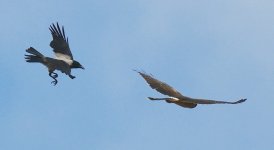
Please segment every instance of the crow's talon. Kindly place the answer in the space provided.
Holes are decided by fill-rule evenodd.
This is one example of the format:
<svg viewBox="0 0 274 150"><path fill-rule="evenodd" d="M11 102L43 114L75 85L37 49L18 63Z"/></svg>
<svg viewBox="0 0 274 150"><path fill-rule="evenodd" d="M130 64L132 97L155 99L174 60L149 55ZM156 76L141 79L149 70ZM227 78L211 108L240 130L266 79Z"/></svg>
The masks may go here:
<svg viewBox="0 0 274 150"><path fill-rule="evenodd" d="M58 74L56 73L52 73L53 75L52 76L53 78L57 78L58 76Z"/></svg>
<svg viewBox="0 0 274 150"><path fill-rule="evenodd" d="M76 76L70 75L68 76L72 79L76 78L74 77Z"/></svg>
<svg viewBox="0 0 274 150"><path fill-rule="evenodd" d="M53 81L50 83L53 84L55 86L57 84L57 80Z"/></svg>
<svg viewBox="0 0 274 150"><path fill-rule="evenodd" d="M53 81L50 83L55 85L54 86L56 85L58 81L57 80L56 78L58 77L58 74L53 72L49 72L49 76L55 81Z"/></svg>

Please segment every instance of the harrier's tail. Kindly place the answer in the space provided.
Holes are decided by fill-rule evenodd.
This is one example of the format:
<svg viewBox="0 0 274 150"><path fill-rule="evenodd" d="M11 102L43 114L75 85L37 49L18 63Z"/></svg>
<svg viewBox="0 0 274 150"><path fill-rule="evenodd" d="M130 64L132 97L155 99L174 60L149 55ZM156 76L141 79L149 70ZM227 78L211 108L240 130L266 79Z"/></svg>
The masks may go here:
<svg viewBox="0 0 274 150"><path fill-rule="evenodd" d="M32 47L29 48L25 51L29 53L33 55L25 55L25 58L27 62L38 62L42 63L43 61L44 56L42 54Z"/></svg>

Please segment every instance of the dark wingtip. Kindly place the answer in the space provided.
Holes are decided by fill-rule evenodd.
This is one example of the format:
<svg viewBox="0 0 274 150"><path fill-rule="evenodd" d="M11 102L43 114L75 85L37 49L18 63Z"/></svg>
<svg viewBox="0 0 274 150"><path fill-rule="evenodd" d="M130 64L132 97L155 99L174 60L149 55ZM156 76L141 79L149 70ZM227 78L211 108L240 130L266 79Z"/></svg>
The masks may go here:
<svg viewBox="0 0 274 150"><path fill-rule="evenodd" d="M142 76L144 74L142 72L136 69L131 69L136 72Z"/></svg>
<svg viewBox="0 0 274 150"><path fill-rule="evenodd" d="M247 99L242 99L238 101L232 104L236 104L245 102Z"/></svg>
<svg viewBox="0 0 274 150"><path fill-rule="evenodd" d="M55 25L53 22L50 26L50 27L52 30Z"/></svg>
<svg viewBox="0 0 274 150"><path fill-rule="evenodd" d="M25 59L31 59L29 58L35 55L31 55L25 54L24 57L25 55Z"/></svg>
<svg viewBox="0 0 274 150"><path fill-rule="evenodd" d="M58 20L56 23L56 27L59 28L60 28L59 25ZM54 23L53 25L55 26Z"/></svg>
<svg viewBox="0 0 274 150"><path fill-rule="evenodd" d="M132 71L134 71L138 73L140 72L136 69L132 69Z"/></svg>
<svg viewBox="0 0 274 150"><path fill-rule="evenodd" d="M32 47L30 47L26 49L26 52L31 53L32 53L32 52L34 48Z"/></svg>
<svg viewBox="0 0 274 150"><path fill-rule="evenodd" d="M144 72L146 71L140 71L136 69L131 69L134 71L140 74L141 75L147 74Z"/></svg>
<svg viewBox="0 0 274 150"><path fill-rule="evenodd" d="M248 99L241 99L240 102L244 102Z"/></svg>
<svg viewBox="0 0 274 150"><path fill-rule="evenodd" d="M146 97L150 100L154 100L154 98L150 97Z"/></svg>
<svg viewBox="0 0 274 150"><path fill-rule="evenodd" d="M33 48L31 47L30 47L26 49L26 53L27 52Z"/></svg>

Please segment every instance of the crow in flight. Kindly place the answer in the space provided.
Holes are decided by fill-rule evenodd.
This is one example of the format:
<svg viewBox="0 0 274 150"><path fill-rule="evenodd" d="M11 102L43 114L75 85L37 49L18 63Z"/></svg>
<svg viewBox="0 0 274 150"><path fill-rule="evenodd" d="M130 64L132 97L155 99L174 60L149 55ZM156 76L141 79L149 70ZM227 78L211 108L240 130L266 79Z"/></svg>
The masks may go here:
<svg viewBox="0 0 274 150"><path fill-rule="evenodd" d="M148 97L148 99L153 100L164 100L168 103L174 103L180 106L187 108L193 108L197 106L197 104L237 104L246 101L246 99L241 99L235 102L219 101L214 100L202 99L192 98L184 96L172 87L169 85L152 77L151 75L146 74L146 73L134 70L142 76L150 86L151 88L156 90L161 93L170 97L166 98L156 98Z"/></svg>
<svg viewBox="0 0 274 150"><path fill-rule="evenodd" d="M57 80L58 74L53 71L58 70L67 75L72 79L76 78L74 77L76 76L71 75L71 69L74 68L80 68L84 69L84 68L78 61L74 60L73 61L73 56L70 50L69 45L68 39L65 34L64 28L62 25L62 31L58 23L52 24L49 29L51 32L53 39L50 43L50 45L53 49L53 51L55 54L56 58L45 57L45 56L32 47L29 48L25 51L31 54L26 54L25 57L26 61L32 63L41 63L47 67L48 69L49 75L54 81L50 82L55 85L56 85L58 81Z"/></svg>

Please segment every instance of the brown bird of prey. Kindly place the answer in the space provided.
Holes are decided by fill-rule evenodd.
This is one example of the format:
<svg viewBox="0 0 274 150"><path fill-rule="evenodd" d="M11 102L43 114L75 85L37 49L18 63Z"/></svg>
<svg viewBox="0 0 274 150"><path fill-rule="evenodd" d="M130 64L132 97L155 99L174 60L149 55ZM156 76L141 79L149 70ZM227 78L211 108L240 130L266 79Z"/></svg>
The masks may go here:
<svg viewBox="0 0 274 150"><path fill-rule="evenodd" d="M25 55L25 58L27 62L34 63L41 63L47 67L48 68L49 76L55 80L50 83L56 85L58 81L57 80L58 74L53 71L58 70L67 75L72 79L76 78L74 77L76 76L71 75L71 69L74 68L80 68L84 69L84 68L78 61L74 60L73 61L73 56L70 49L68 39L65 34L64 28L62 25L62 29L60 28L58 22L56 25L52 24L49 29L51 32L53 39L50 43L50 45L53 49L53 51L55 54L56 58L45 57L45 56L32 47L29 48L25 51L29 53L32 55Z"/></svg>
<svg viewBox="0 0 274 150"><path fill-rule="evenodd" d="M137 72L143 77L150 86L153 89L165 95L170 96L166 98L156 98L148 97L148 99L153 100L164 100L168 103L174 103L180 106L187 108L193 108L197 106L197 104L237 104L246 101L246 99L241 99L235 102L219 101L214 100L202 99L192 98L184 96L179 92L175 89L169 85L152 77L152 76L147 74L143 72L138 71L134 70Z"/></svg>

